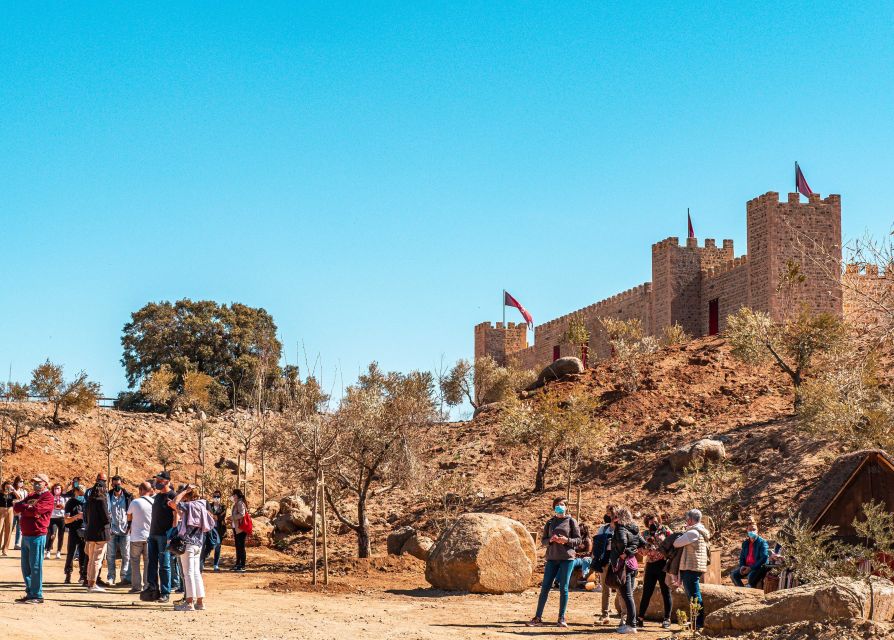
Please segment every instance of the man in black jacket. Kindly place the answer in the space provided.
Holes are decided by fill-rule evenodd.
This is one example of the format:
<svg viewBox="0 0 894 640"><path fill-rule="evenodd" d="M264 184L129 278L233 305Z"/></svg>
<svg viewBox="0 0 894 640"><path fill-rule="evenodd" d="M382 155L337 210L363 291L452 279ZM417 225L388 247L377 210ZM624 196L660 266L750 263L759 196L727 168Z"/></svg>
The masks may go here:
<svg viewBox="0 0 894 640"><path fill-rule="evenodd" d="M106 590L98 582L108 542L111 536L109 511L107 499L108 495L105 474L100 474L97 478L96 484L90 489L87 496L84 510L86 551L88 557L87 588L92 592L102 592Z"/></svg>

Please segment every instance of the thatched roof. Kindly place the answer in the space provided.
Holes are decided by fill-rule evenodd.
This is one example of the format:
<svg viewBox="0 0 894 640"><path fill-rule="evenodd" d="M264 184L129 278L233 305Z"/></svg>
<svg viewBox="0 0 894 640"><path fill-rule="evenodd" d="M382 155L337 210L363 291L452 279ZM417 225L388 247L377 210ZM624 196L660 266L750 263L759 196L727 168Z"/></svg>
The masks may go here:
<svg viewBox="0 0 894 640"><path fill-rule="evenodd" d="M798 515L802 520L812 525L817 523L863 468L869 463L878 461L882 467L887 467L894 476L894 459L884 451L876 449L859 451L841 456L832 463L829 469L819 480L814 490L801 506Z"/></svg>

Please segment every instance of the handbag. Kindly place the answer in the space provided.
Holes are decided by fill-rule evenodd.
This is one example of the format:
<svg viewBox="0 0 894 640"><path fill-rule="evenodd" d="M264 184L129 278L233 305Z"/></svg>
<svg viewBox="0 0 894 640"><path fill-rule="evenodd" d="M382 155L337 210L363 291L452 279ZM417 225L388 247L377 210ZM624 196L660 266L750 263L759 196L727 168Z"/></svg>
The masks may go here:
<svg viewBox="0 0 894 640"><path fill-rule="evenodd" d="M605 586L617 590L622 589L626 583L627 573L626 561L619 559L615 562L610 564L605 579Z"/></svg>
<svg viewBox="0 0 894 640"><path fill-rule="evenodd" d="M250 514L246 511L245 516L240 520L239 528L240 532L246 533L247 535L251 535L253 532L253 522Z"/></svg>

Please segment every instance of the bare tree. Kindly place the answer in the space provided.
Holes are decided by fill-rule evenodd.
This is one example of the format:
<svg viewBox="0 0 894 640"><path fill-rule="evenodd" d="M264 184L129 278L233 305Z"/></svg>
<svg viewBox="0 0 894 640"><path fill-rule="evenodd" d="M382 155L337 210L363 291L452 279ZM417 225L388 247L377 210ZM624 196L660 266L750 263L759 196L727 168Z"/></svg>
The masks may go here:
<svg viewBox="0 0 894 640"><path fill-rule="evenodd" d="M17 453L19 440L32 432L35 427L35 422L29 421L22 405L28 399L28 389L25 385L13 382L7 382L6 384L0 383L0 397L3 401L2 420L0 420L0 428L9 440L11 453ZM2 442L0 442L0 454L2 454Z"/></svg>
<svg viewBox="0 0 894 640"><path fill-rule="evenodd" d="M408 374L384 373L372 362L365 374L360 376L356 385L349 387L335 417L338 422L338 454L333 461L333 485L326 484L327 500L337 518L357 534L358 555L363 558L371 556L368 511L369 499L404 484L415 475L417 463L416 452L421 436L437 415L434 399L434 382L431 373L413 372ZM347 517L342 499L347 495L356 501L356 519Z"/></svg>
<svg viewBox="0 0 894 640"><path fill-rule="evenodd" d="M107 478L111 478L112 458L113 454L124 445L128 429L125 423L112 419L107 416L101 416L99 421L100 441L100 445L106 456L107 462Z"/></svg>

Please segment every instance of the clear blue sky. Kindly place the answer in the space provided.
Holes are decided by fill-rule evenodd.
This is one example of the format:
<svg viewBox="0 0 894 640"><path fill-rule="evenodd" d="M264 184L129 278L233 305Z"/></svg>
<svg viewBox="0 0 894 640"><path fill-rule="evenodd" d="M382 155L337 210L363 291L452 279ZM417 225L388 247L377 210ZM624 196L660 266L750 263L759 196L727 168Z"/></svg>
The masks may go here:
<svg viewBox="0 0 894 640"><path fill-rule="evenodd" d="M46 356L64 364L69 373L85 368L111 396L126 387L120 364L120 332L130 313L148 301L187 297L264 306L276 320L291 363L299 340L348 382L373 358L389 369L433 368L443 354L448 360L471 355L474 323L500 319L500 291L506 287L542 321L650 279L650 243L670 235L685 236L685 208L691 207L698 237L735 238L738 253L745 252L745 201L768 190L790 191L793 160L799 160L814 190L843 196L845 236L888 229L894 216L888 190L894 170L894 5L888 3L729 3L727 7L698 3L402 3L19 3L5 3L0 11L0 362L21 380Z"/></svg>

